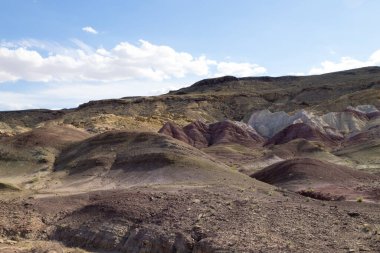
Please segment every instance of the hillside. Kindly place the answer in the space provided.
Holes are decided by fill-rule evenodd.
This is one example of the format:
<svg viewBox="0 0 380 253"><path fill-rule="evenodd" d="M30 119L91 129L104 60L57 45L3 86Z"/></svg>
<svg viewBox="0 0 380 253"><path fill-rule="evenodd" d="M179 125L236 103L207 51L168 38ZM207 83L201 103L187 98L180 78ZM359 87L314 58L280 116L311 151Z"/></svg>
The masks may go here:
<svg viewBox="0 0 380 253"><path fill-rule="evenodd" d="M69 124L95 132L103 132L109 130L119 130L123 129L136 130L157 131L166 121L172 121L182 126L196 120L203 120L211 123L225 119L236 120L247 120L253 111L265 109L289 112L300 109L305 108L321 112L341 111L348 106L355 106L365 104L380 106L380 67L369 67L364 68L313 76L253 77L244 78L226 77L202 80L188 87L159 96L149 97L138 97L93 101L81 105L77 108L66 110L51 111L47 110L35 110L4 112L0 112L0 133L5 134L18 133L48 122Z"/></svg>
<svg viewBox="0 0 380 253"><path fill-rule="evenodd" d="M357 69L314 76L256 77L235 78L230 76L203 80L188 87L159 96L122 98L87 102L76 108L59 110L32 110L0 112L0 252L25 253L67 252L199 253L228 252L380 252L380 66Z"/></svg>

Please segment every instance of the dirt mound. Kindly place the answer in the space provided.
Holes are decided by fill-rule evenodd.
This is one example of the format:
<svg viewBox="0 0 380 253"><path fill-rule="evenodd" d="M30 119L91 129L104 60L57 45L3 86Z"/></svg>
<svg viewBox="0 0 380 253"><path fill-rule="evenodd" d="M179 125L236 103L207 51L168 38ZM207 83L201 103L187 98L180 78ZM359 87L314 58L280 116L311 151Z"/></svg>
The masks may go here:
<svg viewBox="0 0 380 253"><path fill-rule="evenodd" d="M83 140L90 137L91 135L85 131L71 126L60 125L58 126L48 126L37 128L27 132L13 136L5 141L17 147L37 147L35 146L46 147L61 148L70 143L78 141Z"/></svg>
<svg viewBox="0 0 380 253"><path fill-rule="evenodd" d="M321 182L332 183L353 181L371 180L375 178L370 174L357 171L350 169L350 168L329 163L314 159L306 158L298 158L281 162L270 166L252 175L252 177L257 178L258 180L277 185L285 185L293 182L297 182L307 180L311 182Z"/></svg>
<svg viewBox="0 0 380 253"><path fill-rule="evenodd" d="M251 175L255 179L297 192L311 191L315 194L335 196L351 199L358 196L372 198L368 192L377 192L380 186L380 178L372 174L354 170L348 167L322 161L316 159L304 158L298 158L277 163L270 166ZM374 200L379 202L379 199Z"/></svg>
<svg viewBox="0 0 380 253"><path fill-rule="evenodd" d="M27 132L8 137L4 137L0 139L0 176L5 177L11 182L17 184L28 182L35 182L40 181L41 176L51 172L51 167L54 162L56 155L58 155L62 149L71 144L85 139L90 137L90 134L83 130L71 126L59 125L55 126L47 126L36 128Z"/></svg>
<svg viewBox="0 0 380 253"><path fill-rule="evenodd" d="M300 138L312 141L318 141L327 145L328 146L333 146L338 144L341 139L339 139L335 136L332 136L326 133L321 132L320 130L309 125L304 123L297 123L289 126L282 130L276 134L266 142L266 146L267 145L275 144L273 145L283 144L288 142L292 140L298 139Z"/></svg>
<svg viewBox="0 0 380 253"><path fill-rule="evenodd" d="M114 131L101 134L66 148L56 160L55 165L55 171L67 171L69 176L63 179L65 187L70 182L80 187L90 188L129 187L134 185L159 184L174 184L213 183L227 179L232 180L242 180L243 176L236 172L232 172L226 166L199 150L172 138L161 134L145 132L135 132Z"/></svg>
<svg viewBox="0 0 380 253"><path fill-rule="evenodd" d="M245 146L256 146L263 143L264 139L252 128L245 124L240 122L235 122L228 120L218 122L208 125L200 121L196 121L186 126L182 129L173 123L166 123L159 131L159 132L170 136L198 148L203 148L219 144L239 144Z"/></svg>

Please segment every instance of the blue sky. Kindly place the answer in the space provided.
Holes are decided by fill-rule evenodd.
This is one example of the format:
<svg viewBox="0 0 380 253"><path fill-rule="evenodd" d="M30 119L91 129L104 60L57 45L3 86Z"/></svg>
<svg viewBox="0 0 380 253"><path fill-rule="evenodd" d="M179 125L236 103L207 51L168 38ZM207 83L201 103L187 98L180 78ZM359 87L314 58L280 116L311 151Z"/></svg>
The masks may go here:
<svg viewBox="0 0 380 253"><path fill-rule="evenodd" d="M380 65L380 36L378 32L380 1L374 0L263 0L259 1L247 0L155 0L138 1L104 0L61 0L0 0L0 110L8 110L32 108L70 108L89 100L139 95L154 95L189 85L200 79L228 74L236 76L306 74L317 74L371 65Z"/></svg>

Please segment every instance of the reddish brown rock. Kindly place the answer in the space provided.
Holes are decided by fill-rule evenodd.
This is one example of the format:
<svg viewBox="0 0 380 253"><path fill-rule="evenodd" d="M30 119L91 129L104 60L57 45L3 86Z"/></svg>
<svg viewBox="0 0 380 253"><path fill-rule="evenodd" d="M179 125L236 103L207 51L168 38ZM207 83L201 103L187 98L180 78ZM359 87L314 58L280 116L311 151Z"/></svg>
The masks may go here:
<svg viewBox="0 0 380 253"><path fill-rule="evenodd" d="M201 148L207 147L213 145L225 143L235 143L246 146L251 146L262 145L264 142L264 138L257 134L255 130L248 126L242 123L238 123L228 120L223 121L208 125L200 121L196 121L186 126L182 129L174 124L172 123L166 123L159 131L159 133L165 134L194 146L194 147Z"/></svg>
<svg viewBox="0 0 380 253"><path fill-rule="evenodd" d="M211 136L210 145L213 145L223 143L237 143L246 146L255 145L260 144L264 142L264 138L259 135L252 129L247 126L246 127L240 126L232 121L226 120L209 125L209 129Z"/></svg>
<svg viewBox="0 0 380 253"><path fill-rule="evenodd" d="M184 142L188 144L192 145L192 141L186 134L183 130L183 129L179 127L179 126L172 122L168 122L164 124L164 125L159 131L159 133L167 135Z"/></svg>
<svg viewBox="0 0 380 253"><path fill-rule="evenodd" d="M208 125L198 120L198 121L193 122L183 128L183 130L186 134L192 141L192 144L194 147L201 148L209 146L210 139L210 135L208 127Z"/></svg>
<svg viewBox="0 0 380 253"><path fill-rule="evenodd" d="M299 139L300 138L313 141L318 141L325 144L329 146L333 146L338 144L340 140L338 137L329 135L320 131L320 130L309 125L304 123L297 123L289 126L277 133L272 138L267 141L266 145L274 144L275 145L279 144L283 144L295 139Z"/></svg>

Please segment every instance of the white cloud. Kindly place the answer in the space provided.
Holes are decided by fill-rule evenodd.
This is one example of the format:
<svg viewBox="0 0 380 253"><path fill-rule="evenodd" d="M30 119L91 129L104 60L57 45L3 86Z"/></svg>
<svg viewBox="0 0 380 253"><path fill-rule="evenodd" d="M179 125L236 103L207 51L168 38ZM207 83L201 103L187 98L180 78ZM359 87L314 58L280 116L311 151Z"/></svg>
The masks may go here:
<svg viewBox="0 0 380 253"><path fill-rule="evenodd" d="M31 95L13 92L1 92L0 90L0 110L18 110L27 109L38 108L38 100L36 99Z"/></svg>
<svg viewBox="0 0 380 253"><path fill-rule="evenodd" d="M177 51L167 45L156 45L141 39L138 44L132 44L128 42L120 42L112 48L94 48L77 39L70 40L72 47L53 42L28 39L14 42L0 41L0 83L8 83L8 89L14 85L18 87L13 91L1 91L0 85L0 110L10 110L34 108L64 108L73 107L90 100L142 95L157 95L192 84L202 78L225 75L250 76L264 73L266 69L255 64L226 61L219 62L203 56L194 56L186 52ZM19 88L23 85L29 85L27 91Z"/></svg>
<svg viewBox="0 0 380 253"><path fill-rule="evenodd" d="M13 82L11 81L16 81L18 78L17 77L10 74L6 72L0 71L0 83L3 82L9 81Z"/></svg>
<svg viewBox="0 0 380 253"><path fill-rule="evenodd" d="M50 83L41 87L38 85L31 93L29 88L28 91L0 91L0 110L15 110L37 108L71 108L92 100L96 100L114 98L119 98L128 96L149 95L157 95L166 93L170 90L178 89L181 87L177 83L167 82L164 83L151 81L150 82L142 81L130 81L127 83L123 82L103 83L96 84L88 83ZM153 86L158 88L156 90L152 90ZM34 85L32 82L30 85Z"/></svg>
<svg viewBox="0 0 380 253"><path fill-rule="evenodd" d="M82 41L78 39L71 39L71 43L72 42L76 45L78 49L83 50L85 53L90 54L94 52L94 49L93 48Z"/></svg>
<svg viewBox="0 0 380 253"><path fill-rule="evenodd" d="M233 75L238 77L247 76L257 75L266 73L267 71L265 68L260 66L256 64L246 63L225 62L220 62L216 64L217 73L216 71L215 77L216 76Z"/></svg>
<svg viewBox="0 0 380 253"><path fill-rule="evenodd" d="M134 45L127 42L121 42L111 49L99 48L92 48L80 40L74 39L75 48L63 48L58 46L35 41L19 43L14 43L11 48L9 43L0 43L0 82L23 80L33 82L114 82L130 80L148 80L159 81L183 78L190 76L207 77L217 75L233 75L244 76L260 74L266 72L265 68L249 63L219 62L208 59L204 56L195 57L185 52L179 52L168 46L162 45L155 45L141 39L139 45ZM58 48L59 52L46 51L46 49ZM42 54L41 50L47 53Z"/></svg>
<svg viewBox="0 0 380 253"><path fill-rule="evenodd" d="M310 69L309 74L313 75L316 74L321 74L325 73L345 70L369 66L373 66L380 65L380 50L376 51L370 55L368 59L363 61L359 60L349 57L343 57L337 62L329 61L325 61L321 63L319 67L314 67Z"/></svg>
<svg viewBox="0 0 380 253"><path fill-rule="evenodd" d="M87 27L83 27L82 30L88 33L94 34L98 34L98 30L97 32L93 27L89 26L85 26Z"/></svg>

